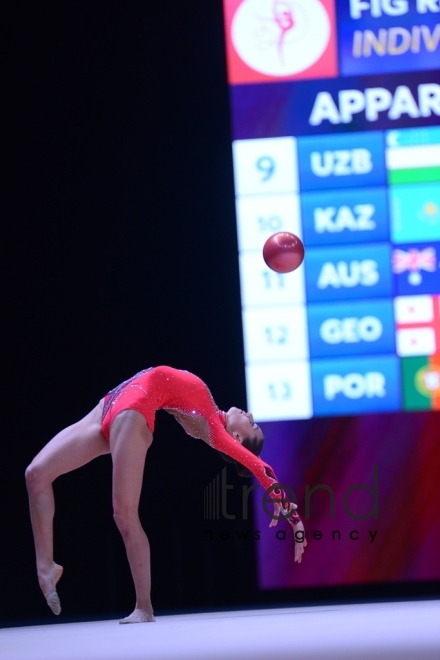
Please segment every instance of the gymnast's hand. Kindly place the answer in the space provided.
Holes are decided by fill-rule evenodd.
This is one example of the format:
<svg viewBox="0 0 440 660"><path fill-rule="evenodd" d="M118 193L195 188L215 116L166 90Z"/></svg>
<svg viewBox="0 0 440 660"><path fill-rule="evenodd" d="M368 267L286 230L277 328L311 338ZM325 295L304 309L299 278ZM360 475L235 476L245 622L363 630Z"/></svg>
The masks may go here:
<svg viewBox="0 0 440 660"><path fill-rule="evenodd" d="M293 525L292 524L295 542L294 561L300 563L301 563L302 557L304 550L307 545L307 541L305 538L305 530L302 521L300 521ZM274 500L274 517L271 521L269 527L276 526L281 515L281 503ZM290 501L289 506L289 513L297 511L297 505Z"/></svg>
<svg viewBox="0 0 440 660"><path fill-rule="evenodd" d="M282 503L277 500L273 501L274 507L274 516L270 522L269 527L273 527L277 525L279 519L283 517L289 518L289 515L292 511L296 513L297 507L296 503L289 502L288 508L288 512L287 516L283 516L282 509Z"/></svg>
<svg viewBox="0 0 440 660"><path fill-rule="evenodd" d="M307 541L305 537L305 532L303 523L300 520L294 527L295 548L294 559L295 562L301 563L302 557L304 550L307 545Z"/></svg>

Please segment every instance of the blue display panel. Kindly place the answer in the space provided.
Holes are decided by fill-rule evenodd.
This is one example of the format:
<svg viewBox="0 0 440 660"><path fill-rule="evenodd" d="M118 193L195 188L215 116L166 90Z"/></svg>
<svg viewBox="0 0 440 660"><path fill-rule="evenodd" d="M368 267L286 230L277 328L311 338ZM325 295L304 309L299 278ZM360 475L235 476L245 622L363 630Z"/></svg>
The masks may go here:
<svg viewBox="0 0 440 660"><path fill-rule="evenodd" d="M380 242L389 240L388 203L385 187L371 188L366 187L358 189L345 189L334 191L317 192L305 193L301 195L301 206L303 237L305 242L311 246L351 243Z"/></svg>
<svg viewBox="0 0 440 660"><path fill-rule="evenodd" d="M348 0L344 2L338 2L338 36L340 52L340 63L342 75L364 74L379 71L385 73L436 68L438 64L435 60L439 39L439 4L434 0Z"/></svg>
<svg viewBox="0 0 440 660"><path fill-rule="evenodd" d="M362 133L339 135L331 135L312 137L303 137L298 140L298 157L301 186L301 191L330 188L341 188L379 185L386 182L386 174L384 156L383 134L379 132L373 132L368 134Z"/></svg>
<svg viewBox="0 0 440 660"><path fill-rule="evenodd" d="M257 419L266 421L408 409L421 406L411 360L425 359L429 384L440 379L437 356L440 352L440 6L438 0L224 0L227 50L231 100L234 168L248 404ZM286 230L301 236L306 250L304 266L292 273L281 276L269 270L262 258L263 243L273 232ZM425 406L438 407L429 397Z"/></svg>
<svg viewBox="0 0 440 660"><path fill-rule="evenodd" d="M394 314L393 301L388 298L372 301L356 301L348 303L312 304L308 305L308 319L310 350L311 358L327 358L352 355L379 354L393 354L395 349Z"/></svg>
<svg viewBox="0 0 440 660"><path fill-rule="evenodd" d="M378 411L395 411L400 409L400 371L398 358L392 355L368 357L356 357L340 359L316 360L311 363L313 402L314 410L316 415L350 414L357 414Z"/></svg>
<svg viewBox="0 0 440 660"><path fill-rule="evenodd" d="M327 248L310 248L307 255L306 268L306 281L307 301L312 302L330 300L340 300L385 297L392 297L392 275L390 270L391 248L389 244L379 243L375 244L335 247L331 251Z"/></svg>

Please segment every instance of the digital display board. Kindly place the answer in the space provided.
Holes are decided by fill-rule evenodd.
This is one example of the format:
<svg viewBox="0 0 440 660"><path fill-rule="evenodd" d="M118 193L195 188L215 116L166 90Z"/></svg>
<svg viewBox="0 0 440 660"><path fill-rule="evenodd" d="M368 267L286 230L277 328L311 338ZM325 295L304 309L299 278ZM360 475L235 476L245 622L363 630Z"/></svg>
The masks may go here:
<svg viewBox="0 0 440 660"><path fill-rule="evenodd" d="M438 508L435 504L440 461L438 416L428 411L440 410L440 0L223 0L233 136L233 150L245 361L248 406L267 437L262 458L275 468L278 480L292 490L307 531L308 546L301 566L292 562L293 540L270 528L257 490L255 513L258 582L263 589L440 580ZM277 274L266 266L261 255L265 240L279 230L298 234L305 244L305 264L290 274Z"/></svg>
<svg viewBox="0 0 440 660"><path fill-rule="evenodd" d="M440 409L440 1L433 0L224 0L226 43L232 119L234 170L248 407L259 421L267 422L370 413ZM278 231L291 231L302 238L306 252L304 265L291 274L278 274L268 269L262 258L262 248L267 237Z"/></svg>

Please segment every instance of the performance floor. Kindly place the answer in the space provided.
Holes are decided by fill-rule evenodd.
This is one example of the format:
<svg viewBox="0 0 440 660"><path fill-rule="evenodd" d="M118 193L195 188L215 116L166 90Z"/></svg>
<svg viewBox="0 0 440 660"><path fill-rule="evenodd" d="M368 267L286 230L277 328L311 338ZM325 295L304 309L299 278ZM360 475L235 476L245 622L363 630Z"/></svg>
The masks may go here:
<svg viewBox="0 0 440 660"><path fill-rule="evenodd" d="M440 660L440 601L407 602L322 606L162 616L157 617L156 623L148 624L119 625L117 620L0 629L0 657L6 660L151 660L189 659L194 660L239 660L330 659L362 660L368 658L431 659Z"/></svg>

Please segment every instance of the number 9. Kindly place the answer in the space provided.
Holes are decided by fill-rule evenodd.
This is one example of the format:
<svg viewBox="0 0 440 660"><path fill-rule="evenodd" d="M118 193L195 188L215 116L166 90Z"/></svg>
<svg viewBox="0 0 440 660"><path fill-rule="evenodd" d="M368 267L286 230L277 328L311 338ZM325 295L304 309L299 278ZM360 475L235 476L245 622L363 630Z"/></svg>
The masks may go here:
<svg viewBox="0 0 440 660"><path fill-rule="evenodd" d="M269 156L261 156L256 162L256 166L259 171L263 174L262 180L263 182L267 181L271 178L274 173L275 169L275 162L273 158Z"/></svg>

